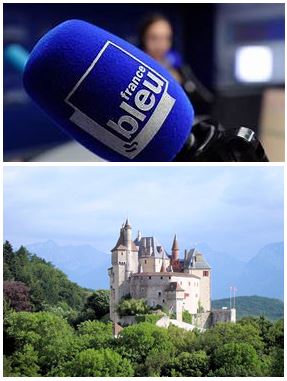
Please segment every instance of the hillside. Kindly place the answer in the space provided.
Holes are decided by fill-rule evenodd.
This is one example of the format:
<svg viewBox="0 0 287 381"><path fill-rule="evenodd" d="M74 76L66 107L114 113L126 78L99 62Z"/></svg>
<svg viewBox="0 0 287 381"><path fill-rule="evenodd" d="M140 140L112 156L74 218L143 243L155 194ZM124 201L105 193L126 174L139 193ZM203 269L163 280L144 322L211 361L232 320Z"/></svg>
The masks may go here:
<svg viewBox="0 0 287 381"><path fill-rule="evenodd" d="M277 243L272 243L265 246L249 261L238 275L235 284L238 289L238 295L255 295L266 296L272 298L284 299L284 245L282 241Z"/></svg>
<svg viewBox="0 0 287 381"><path fill-rule="evenodd" d="M258 296L240 296L236 298L237 320L238 320L245 316L258 316L262 315L268 319L273 321L280 319L284 317L284 305L282 301L277 299L270 298ZM212 309L220 309L225 306L225 307L229 307L229 298L225 298L212 301Z"/></svg>
<svg viewBox="0 0 287 381"><path fill-rule="evenodd" d="M4 245L3 258L3 267L4 289L5 298L12 299L16 303L25 304L27 310L32 310L36 311L41 310L47 306L54 307L58 305L65 306L79 311L83 306L86 298L91 292L70 281L66 275L60 270L55 268L53 264L35 255L30 253L27 249L22 246L15 252L7 240Z"/></svg>
<svg viewBox="0 0 287 381"><path fill-rule="evenodd" d="M29 252L33 253L53 263L56 267L60 269L73 281L84 287L92 289L101 289L108 288L108 276L107 269L110 265L110 255L101 252L92 246L88 245L78 245L80 246L66 245L62 246L57 244L53 241L49 240L49 241L26 245Z"/></svg>
<svg viewBox="0 0 287 381"><path fill-rule="evenodd" d="M236 258L226 253L214 250L204 243L198 245L198 249L203 253L212 268L212 299L219 299L229 296L229 288L232 284L237 287L239 296L252 295L266 296L272 298L277 298L283 300L283 242L272 243L264 247L247 262L243 262L240 258ZM62 246L52 241L47 241L26 246L29 251L51 262L57 267L67 274L68 278L82 286L93 289L108 289L109 283L107 269L110 265L110 255L106 253L101 252L92 246L88 245L75 246L69 245Z"/></svg>

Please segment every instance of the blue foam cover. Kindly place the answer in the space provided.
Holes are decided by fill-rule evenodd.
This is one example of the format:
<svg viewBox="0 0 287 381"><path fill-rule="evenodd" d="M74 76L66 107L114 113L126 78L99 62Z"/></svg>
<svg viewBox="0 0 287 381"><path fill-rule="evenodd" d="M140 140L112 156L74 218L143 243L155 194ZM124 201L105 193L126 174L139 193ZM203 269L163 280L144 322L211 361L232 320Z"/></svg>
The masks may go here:
<svg viewBox="0 0 287 381"><path fill-rule="evenodd" d="M89 23L78 20L69 20L58 25L41 38L32 51L25 68L23 80L27 92L38 105L45 110L56 123L70 135L91 151L109 161L171 161L181 149L190 133L193 121L194 113L192 106L179 84L163 67L143 52L125 41Z"/></svg>

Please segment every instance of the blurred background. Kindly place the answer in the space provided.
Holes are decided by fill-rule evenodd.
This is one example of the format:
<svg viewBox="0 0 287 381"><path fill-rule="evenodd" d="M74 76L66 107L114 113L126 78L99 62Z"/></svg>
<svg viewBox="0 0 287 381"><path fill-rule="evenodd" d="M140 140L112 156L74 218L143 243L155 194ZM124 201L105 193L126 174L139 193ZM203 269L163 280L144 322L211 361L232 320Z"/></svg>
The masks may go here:
<svg viewBox="0 0 287 381"><path fill-rule="evenodd" d="M157 29L151 29L153 16L170 23L171 43L166 48L162 61L177 78L192 101L197 115L208 114L217 119L227 128L245 126L254 129L259 136L271 161L284 161L284 118L285 100L284 96L285 78L284 50L285 46L285 10L283 4L9 4L5 3L4 9L4 161L96 161L101 160L73 141L52 122L26 95L22 83L22 70L28 53L43 34L62 21L72 18L82 19L95 24L143 48L143 37L147 37L149 32L157 33ZM153 50L145 46L146 51L153 55ZM154 39L159 36L149 36Z"/></svg>

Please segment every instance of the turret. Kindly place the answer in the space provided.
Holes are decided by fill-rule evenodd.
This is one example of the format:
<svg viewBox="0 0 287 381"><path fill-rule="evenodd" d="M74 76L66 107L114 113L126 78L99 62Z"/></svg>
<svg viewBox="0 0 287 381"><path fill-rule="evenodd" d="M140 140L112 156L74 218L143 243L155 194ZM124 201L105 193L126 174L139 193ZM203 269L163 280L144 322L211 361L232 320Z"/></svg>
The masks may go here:
<svg viewBox="0 0 287 381"><path fill-rule="evenodd" d="M127 219L123 229L124 239L124 245L128 248L126 249L131 250L132 234L132 229L130 224L128 218Z"/></svg>
<svg viewBox="0 0 287 381"><path fill-rule="evenodd" d="M116 244L114 248L111 250L112 254L112 266L109 270L110 282L111 295L110 300L110 316L112 321L116 323L117 317L116 307L119 302L123 296L127 294L128 290L127 285L127 281L132 273L137 273L139 269L138 258L138 248L132 240L132 231L130 223L127 219L120 229L120 235Z"/></svg>
<svg viewBox="0 0 287 381"><path fill-rule="evenodd" d="M179 247L176 234L175 234L172 247L171 264L173 271L178 272L182 271L181 270L181 267L179 259Z"/></svg>
<svg viewBox="0 0 287 381"><path fill-rule="evenodd" d="M179 257L179 247L176 234L175 234L173 243L172 248L172 259L173 261L177 261Z"/></svg>

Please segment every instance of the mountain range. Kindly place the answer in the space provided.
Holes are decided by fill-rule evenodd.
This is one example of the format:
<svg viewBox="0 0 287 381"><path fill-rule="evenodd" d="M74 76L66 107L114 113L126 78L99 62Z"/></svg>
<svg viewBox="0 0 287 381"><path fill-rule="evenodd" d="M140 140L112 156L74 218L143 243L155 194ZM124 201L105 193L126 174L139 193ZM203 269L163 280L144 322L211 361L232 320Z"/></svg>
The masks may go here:
<svg viewBox="0 0 287 381"><path fill-rule="evenodd" d="M277 298L283 300L284 296L283 292L284 288L284 247L283 242L277 242L265 246L252 258L248 262L235 258L228 254L214 250L204 243L198 245L197 249L202 252L212 268L212 299L228 298L230 286L235 286L237 289L237 295L256 295ZM34 253L52 263L66 273L71 280L79 284L80 286L92 289L107 289L109 285L107 270L111 262L110 255L102 252L90 245L75 246L69 245L63 246L56 244L53 240L44 242L27 245L27 249L32 253Z"/></svg>

